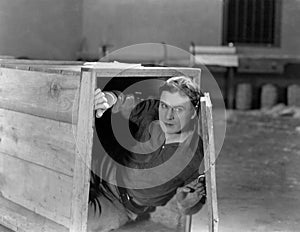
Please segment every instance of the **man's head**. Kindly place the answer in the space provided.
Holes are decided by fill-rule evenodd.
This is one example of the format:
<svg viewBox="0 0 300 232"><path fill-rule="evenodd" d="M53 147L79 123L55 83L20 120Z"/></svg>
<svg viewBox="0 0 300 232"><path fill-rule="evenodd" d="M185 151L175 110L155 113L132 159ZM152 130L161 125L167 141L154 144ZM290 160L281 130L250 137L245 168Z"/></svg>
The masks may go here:
<svg viewBox="0 0 300 232"><path fill-rule="evenodd" d="M190 123L193 122L197 115L199 108L200 97L201 95L199 87L188 77L182 76L174 77L167 80L164 85L161 86L159 90L160 95L159 116L160 124L164 132L168 134L176 134L180 132L190 128Z"/></svg>

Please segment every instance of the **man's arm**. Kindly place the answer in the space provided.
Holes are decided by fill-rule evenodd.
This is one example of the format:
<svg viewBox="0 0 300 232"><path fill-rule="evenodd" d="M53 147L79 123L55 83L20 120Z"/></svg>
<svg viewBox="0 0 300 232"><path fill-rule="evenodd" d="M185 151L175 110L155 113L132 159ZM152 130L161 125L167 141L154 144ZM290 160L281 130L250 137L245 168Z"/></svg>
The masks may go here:
<svg viewBox="0 0 300 232"><path fill-rule="evenodd" d="M95 104L94 102L96 113L96 118L100 118L107 109L112 108L112 113L121 113L124 117L137 125L138 127L143 125L146 122L150 122L153 120L157 119L158 101L150 98L146 100L142 100L137 98L132 94L125 95L118 91L102 92L99 88L95 92Z"/></svg>
<svg viewBox="0 0 300 232"><path fill-rule="evenodd" d="M186 215L191 215L196 213L202 208L206 201L206 196L205 179L204 175L200 175L199 177L190 183L182 187L177 189L176 198L178 207L181 212Z"/></svg>

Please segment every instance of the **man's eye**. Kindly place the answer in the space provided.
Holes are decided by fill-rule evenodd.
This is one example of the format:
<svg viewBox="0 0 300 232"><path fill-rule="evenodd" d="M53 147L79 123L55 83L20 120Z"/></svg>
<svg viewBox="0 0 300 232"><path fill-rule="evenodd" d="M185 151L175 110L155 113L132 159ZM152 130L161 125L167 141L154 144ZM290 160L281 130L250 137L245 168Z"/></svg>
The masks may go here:
<svg viewBox="0 0 300 232"><path fill-rule="evenodd" d="M175 108L176 113L177 112L179 112L183 111L183 108L179 107L177 108Z"/></svg>
<svg viewBox="0 0 300 232"><path fill-rule="evenodd" d="M167 105L163 103L161 103L161 108L162 108L166 109L167 107Z"/></svg>

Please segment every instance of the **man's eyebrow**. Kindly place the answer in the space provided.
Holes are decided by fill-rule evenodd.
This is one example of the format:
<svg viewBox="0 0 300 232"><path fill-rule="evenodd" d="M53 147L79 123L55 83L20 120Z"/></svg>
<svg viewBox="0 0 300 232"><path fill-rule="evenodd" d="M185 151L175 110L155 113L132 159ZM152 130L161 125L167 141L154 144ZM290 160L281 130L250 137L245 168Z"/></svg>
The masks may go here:
<svg viewBox="0 0 300 232"><path fill-rule="evenodd" d="M162 103L172 107L175 108L180 107L185 108L185 106L180 104L172 106L169 104L162 100L159 102L163 102Z"/></svg>

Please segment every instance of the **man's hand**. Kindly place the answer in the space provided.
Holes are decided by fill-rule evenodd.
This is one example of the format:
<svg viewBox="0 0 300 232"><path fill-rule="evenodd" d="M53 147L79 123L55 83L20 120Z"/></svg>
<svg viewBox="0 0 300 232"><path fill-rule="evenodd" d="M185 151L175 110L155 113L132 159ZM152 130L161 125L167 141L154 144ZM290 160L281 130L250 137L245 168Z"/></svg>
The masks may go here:
<svg viewBox="0 0 300 232"><path fill-rule="evenodd" d="M177 191L176 195L177 203L178 206L180 211L184 214L188 214L189 215L197 213L203 206L206 200L205 178L200 176L200 178L198 178L190 183L181 188L178 188Z"/></svg>
<svg viewBox="0 0 300 232"><path fill-rule="evenodd" d="M96 117L98 118L102 117L102 116L104 112L115 104L117 100L116 96L113 93L109 92L102 92L99 88L95 90L94 94L95 98L94 99L94 110L96 110Z"/></svg>

